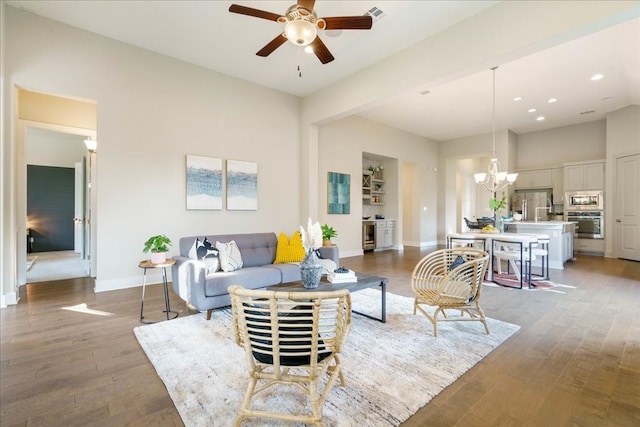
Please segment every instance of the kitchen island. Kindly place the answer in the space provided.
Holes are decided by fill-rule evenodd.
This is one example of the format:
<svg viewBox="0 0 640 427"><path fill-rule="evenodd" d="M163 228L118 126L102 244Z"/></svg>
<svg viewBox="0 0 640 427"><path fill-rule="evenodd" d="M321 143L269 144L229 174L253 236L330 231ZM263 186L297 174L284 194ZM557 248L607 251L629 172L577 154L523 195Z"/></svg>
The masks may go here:
<svg viewBox="0 0 640 427"><path fill-rule="evenodd" d="M522 233L545 234L550 237L549 248L549 268L558 269L563 269L564 263L570 260L574 260L573 249L573 241L575 224L571 222L561 221L540 221L536 222L530 221L513 221L504 223L505 231L513 233ZM532 262L534 266L540 266L540 260L539 258Z"/></svg>

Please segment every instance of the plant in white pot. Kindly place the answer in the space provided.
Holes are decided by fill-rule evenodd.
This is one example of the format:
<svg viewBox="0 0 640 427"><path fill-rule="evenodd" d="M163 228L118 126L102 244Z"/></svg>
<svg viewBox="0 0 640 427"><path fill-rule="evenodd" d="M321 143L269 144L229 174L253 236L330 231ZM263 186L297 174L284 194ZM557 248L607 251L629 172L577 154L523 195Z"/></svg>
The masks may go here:
<svg viewBox="0 0 640 427"><path fill-rule="evenodd" d="M151 237L145 242L143 252L146 253L150 253L150 259L151 263L156 264L160 264L166 262L166 254L172 244L171 240L165 235L157 235Z"/></svg>

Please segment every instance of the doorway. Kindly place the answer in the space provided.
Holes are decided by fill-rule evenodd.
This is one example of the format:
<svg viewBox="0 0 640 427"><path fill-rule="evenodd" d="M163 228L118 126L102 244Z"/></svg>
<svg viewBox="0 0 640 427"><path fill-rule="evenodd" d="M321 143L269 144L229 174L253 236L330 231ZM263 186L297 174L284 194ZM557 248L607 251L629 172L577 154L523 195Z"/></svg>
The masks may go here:
<svg viewBox="0 0 640 427"><path fill-rule="evenodd" d="M26 283L31 283L90 276L89 255L84 245L90 241L85 234L87 179L87 158L90 154L83 141L89 136L77 135L29 126L26 130L27 198L27 250Z"/></svg>
<svg viewBox="0 0 640 427"><path fill-rule="evenodd" d="M640 196L640 154L625 156L616 159L616 190L614 234L615 234L614 247L616 257L637 261L640 261Z"/></svg>

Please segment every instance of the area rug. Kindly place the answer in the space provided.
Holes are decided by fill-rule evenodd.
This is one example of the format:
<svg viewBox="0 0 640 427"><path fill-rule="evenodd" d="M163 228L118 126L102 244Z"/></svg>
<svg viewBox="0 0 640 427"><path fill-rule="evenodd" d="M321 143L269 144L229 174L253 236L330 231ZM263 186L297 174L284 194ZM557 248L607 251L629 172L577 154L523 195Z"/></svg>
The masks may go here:
<svg viewBox="0 0 640 427"><path fill-rule="evenodd" d="M412 315L412 299L387 293L387 324L354 314L350 333L342 357L346 388L335 384L323 408L324 425L329 426L398 426L518 330L519 326L487 318L491 334L487 335L479 322L444 322L439 325L437 339L432 334L433 328L424 315ZM134 328L135 335L166 387L186 426L232 426L243 397L248 379L244 350L237 346L233 338L230 308L215 310L210 322L201 314ZM275 394L273 388L263 392L261 405L272 410L305 411L308 406L304 398L296 388L280 387ZM352 309L376 316L380 314L380 292L374 288L352 293ZM247 421L243 426L269 426L282 424L261 419Z"/></svg>
<svg viewBox="0 0 640 427"><path fill-rule="evenodd" d="M576 286L562 284L547 280L538 280L534 278L532 281L531 289L526 281L523 281L522 286L522 290L531 291L544 291L565 294L567 290L576 289ZM493 278L495 282L485 282L483 285L493 287L502 287L508 289L514 288L519 290L520 280L518 276L510 274L500 274L494 273Z"/></svg>

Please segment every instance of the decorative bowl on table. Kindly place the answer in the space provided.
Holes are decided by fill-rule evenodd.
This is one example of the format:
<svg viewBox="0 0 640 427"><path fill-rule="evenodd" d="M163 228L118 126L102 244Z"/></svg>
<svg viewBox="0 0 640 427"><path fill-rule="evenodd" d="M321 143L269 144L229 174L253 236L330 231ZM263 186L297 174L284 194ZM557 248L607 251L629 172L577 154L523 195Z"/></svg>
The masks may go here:
<svg viewBox="0 0 640 427"><path fill-rule="evenodd" d="M363 220L367 220L371 218L370 216L366 216L365 218L363 215Z"/></svg>
<svg viewBox="0 0 640 427"><path fill-rule="evenodd" d="M514 221L518 221L522 220L522 214L516 213L513 214L513 219Z"/></svg>
<svg viewBox="0 0 640 427"><path fill-rule="evenodd" d="M500 231L500 230L492 225L487 225L480 230L481 233L489 234L493 234L501 232Z"/></svg>

